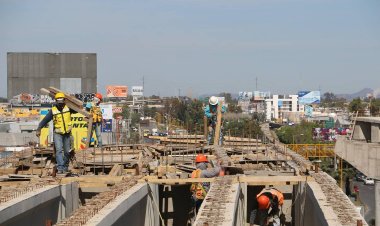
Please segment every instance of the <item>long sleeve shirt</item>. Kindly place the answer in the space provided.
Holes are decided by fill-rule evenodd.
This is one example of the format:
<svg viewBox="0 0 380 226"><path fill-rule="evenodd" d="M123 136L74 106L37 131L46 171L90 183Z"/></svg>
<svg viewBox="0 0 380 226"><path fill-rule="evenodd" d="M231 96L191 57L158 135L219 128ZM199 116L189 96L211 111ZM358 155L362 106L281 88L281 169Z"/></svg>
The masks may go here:
<svg viewBox="0 0 380 226"><path fill-rule="evenodd" d="M53 114L51 109L50 109L46 116L45 116L39 124L37 130L39 130L46 126L53 118ZM77 112L71 109L70 108L70 113L73 114L77 113Z"/></svg>
<svg viewBox="0 0 380 226"><path fill-rule="evenodd" d="M212 116L216 116L217 112L217 109L218 105L208 105L204 108L204 112L205 116L209 119L211 119L214 117ZM227 109L226 108L225 106L222 106L221 112L224 113L225 113Z"/></svg>

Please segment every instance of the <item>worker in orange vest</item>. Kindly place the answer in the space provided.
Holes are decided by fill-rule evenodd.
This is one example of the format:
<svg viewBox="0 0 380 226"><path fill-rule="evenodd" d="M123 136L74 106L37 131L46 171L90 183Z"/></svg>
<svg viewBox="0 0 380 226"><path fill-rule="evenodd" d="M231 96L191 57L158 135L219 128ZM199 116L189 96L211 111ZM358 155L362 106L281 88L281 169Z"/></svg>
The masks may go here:
<svg viewBox="0 0 380 226"><path fill-rule="evenodd" d="M208 160L206 156L202 154L198 154L196 157L196 170L192 171L191 178L210 178L218 176L223 172L221 166L220 167L221 162L220 161L212 168L208 168ZM199 183L194 183L192 184L190 189L192 193L192 199L194 200L196 213L197 213L210 188L210 183L208 182L203 182Z"/></svg>
<svg viewBox="0 0 380 226"><path fill-rule="evenodd" d="M257 196L254 204L254 208L251 213L250 218L250 225L253 226L256 220L256 216L258 218L258 222L260 226L267 226L269 222L269 218L273 216L273 226L280 226L279 210L282 206L284 202L284 197L282 193L277 189L272 187L273 188L264 188Z"/></svg>
<svg viewBox="0 0 380 226"><path fill-rule="evenodd" d="M100 93L96 93L92 103L90 103L90 102L86 104L86 110L90 112L92 115L93 119L92 134L93 134L94 130L96 135L98 147L102 147L101 127L103 119L102 114L102 112L100 106L99 106L102 100L102 96Z"/></svg>

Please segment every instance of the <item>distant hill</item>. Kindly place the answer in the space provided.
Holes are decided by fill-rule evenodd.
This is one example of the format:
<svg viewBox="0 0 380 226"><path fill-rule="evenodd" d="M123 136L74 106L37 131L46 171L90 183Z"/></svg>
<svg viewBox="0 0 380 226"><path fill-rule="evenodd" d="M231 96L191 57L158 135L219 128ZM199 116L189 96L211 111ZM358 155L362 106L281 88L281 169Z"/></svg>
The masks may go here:
<svg viewBox="0 0 380 226"><path fill-rule="evenodd" d="M344 98L349 101L353 100L354 99L359 97L362 98L368 97L366 96L370 93L373 93L374 91L373 89L369 88L365 88L355 93L349 94L336 94L336 96L340 98ZM380 95L376 96L379 97L379 96Z"/></svg>

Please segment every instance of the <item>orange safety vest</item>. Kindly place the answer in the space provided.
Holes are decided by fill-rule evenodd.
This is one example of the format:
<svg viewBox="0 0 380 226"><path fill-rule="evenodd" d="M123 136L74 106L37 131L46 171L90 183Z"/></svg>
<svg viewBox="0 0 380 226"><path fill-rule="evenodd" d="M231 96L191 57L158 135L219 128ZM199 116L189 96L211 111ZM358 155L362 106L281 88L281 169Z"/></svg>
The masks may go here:
<svg viewBox="0 0 380 226"><path fill-rule="evenodd" d="M203 184L204 183L198 182L197 183L193 183L190 188L190 191L193 193L194 197L198 200L202 200L206 198L207 192ZM201 170L199 169L197 169L192 172L191 178L200 178L201 174Z"/></svg>
<svg viewBox="0 0 380 226"><path fill-rule="evenodd" d="M273 198L276 197L277 197L279 205L282 206L284 202L284 197L282 193L278 190L274 188L270 188L268 189L264 189L255 197L257 198L259 197L264 193L270 192L272 194Z"/></svg>

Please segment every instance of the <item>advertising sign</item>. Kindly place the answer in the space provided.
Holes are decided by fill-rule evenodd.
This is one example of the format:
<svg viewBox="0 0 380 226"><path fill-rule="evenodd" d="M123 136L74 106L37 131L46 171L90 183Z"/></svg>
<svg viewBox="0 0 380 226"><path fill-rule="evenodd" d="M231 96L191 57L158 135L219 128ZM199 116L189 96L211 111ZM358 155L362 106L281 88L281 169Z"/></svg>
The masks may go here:
<svg viewBox="0 0 380 226"><path fill-rule="evenodd" d="M112 119L104 119L102 125L102 132L112 132Z"/></svg>
<svg viewBox="0 0 380 226"><path fill-rule="evenodd" d="M309 105L306 105L305 108L305 116L310 117L312 117L313 111L313 107Z"/></svg>
<svg viewBox="0 0 380 226"><path fill-rule="evenodd" d="M266 99L270 98L270 92L264 92L258 91L254 91L253 96L255 101L262 101Z"/></svg>
<svg viewBox="0 0 380 226"><path fill-rule="evenodd" d="M313 104L320 104L320 91L301 91L299 92L298 93L298 100L300 105Z"/></svg>
<svg viewBox="0 0 380 226"><path fill-rule="evenodd" d="M113 112L112 105L106 104L108 105L102 105L101 103L100 107L102 112L103 119L112 119L113 117Z"/></svg>
<svg viewBox="0 0 380 226"><path fill-rule="evenodd" d="M115 113L122 113L122 107L115 107L115 105L112 109L112 112Z"/></svg>
<svg viewBox="0 0 380 226"><path fill-rule="evenodd" d="M106 86L106 96L109 97L127 97L128 93L128 87L126 86L116 86L108 85L110 86Z"/></svg>
<svg viewBox="0 0 380 226"><path fill-rule="evenodd" d="M238 100L249 100L251 99L253 95L252 96L252 92L240 91L242 92L239 92Z"/></svg>
<svg viewBox="0 0 380 226"><path fill-rule="evenodd" d="M132 86L132 96L143 96L143 87L141 86Z"/></svg>

